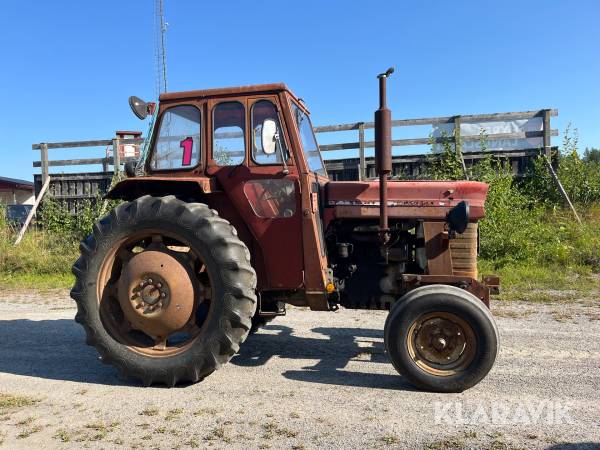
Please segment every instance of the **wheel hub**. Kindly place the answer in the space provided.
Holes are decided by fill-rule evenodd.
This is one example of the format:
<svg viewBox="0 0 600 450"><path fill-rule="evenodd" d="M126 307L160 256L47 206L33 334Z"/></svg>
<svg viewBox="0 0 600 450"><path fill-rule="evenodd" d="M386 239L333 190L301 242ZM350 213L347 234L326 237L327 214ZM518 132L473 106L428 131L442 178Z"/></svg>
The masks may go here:
<svg viewBox="0 0 600 450"><path fill-rule="evenodd" d="M445 365L453 363L459 359L465 348L466 342L464 332L460 326L450 320L443 318L433 318L423 322L416 332L415 342L417 352L426 360L436 364Z"/></svg>
<svg viewBox="0 0 600 450"><path fill-rule="evenodd" d="M144 277L137 287L133 287L133 295L129 298L136 308L146 308L150 311L143 311L146 314L160 308L167 308L170 299L168 283L155 273L151 273Z"/></svg>
<svg viewBox="0 0 600 450"><path fill-rule="evenodd" d="M130 259L124 267L118 283L118 296L121 307L126 318L133 328L153 336L166 336L184 327L190 319L194 308L195 285L187 267L174 256L164 251L148 250L137 254Z"/></svg>

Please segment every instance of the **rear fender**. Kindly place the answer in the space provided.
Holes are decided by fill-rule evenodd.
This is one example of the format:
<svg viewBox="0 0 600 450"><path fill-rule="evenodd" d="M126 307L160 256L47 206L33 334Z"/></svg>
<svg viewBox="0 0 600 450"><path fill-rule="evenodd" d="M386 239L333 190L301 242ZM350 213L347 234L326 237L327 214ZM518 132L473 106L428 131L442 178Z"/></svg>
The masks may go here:
<svg viewBox="0 0 600 450"><path fill-rule="evenodd" d="M120 199L130 201L145 195L161 196L172 195L183 200L203 200L205 195L214 191L211 180L203 178L187 178L141 177L137 178L133 177L121 181L114 186L105 196L106 199Z"/></svg>

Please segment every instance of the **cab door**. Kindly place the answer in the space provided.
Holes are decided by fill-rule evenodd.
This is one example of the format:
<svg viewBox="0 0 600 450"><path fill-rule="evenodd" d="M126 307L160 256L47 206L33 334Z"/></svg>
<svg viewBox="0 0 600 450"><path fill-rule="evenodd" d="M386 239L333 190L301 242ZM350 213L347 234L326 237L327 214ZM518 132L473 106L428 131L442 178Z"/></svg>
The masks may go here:
<svg viewBox="0 0 600 450"><path fill-rule="evenodd" d="M259 276L259 287L264 290L299 289L304 284L300 192L298 169L292 157L284 120L281 114L277 95L256 97L247 97L208 101L211 135L209 164L208 173L215 176L230 201L249 229L260 248L264 273ZM273 152L273 145L262 145L264 124L272 129L278 141Z"/></svg>

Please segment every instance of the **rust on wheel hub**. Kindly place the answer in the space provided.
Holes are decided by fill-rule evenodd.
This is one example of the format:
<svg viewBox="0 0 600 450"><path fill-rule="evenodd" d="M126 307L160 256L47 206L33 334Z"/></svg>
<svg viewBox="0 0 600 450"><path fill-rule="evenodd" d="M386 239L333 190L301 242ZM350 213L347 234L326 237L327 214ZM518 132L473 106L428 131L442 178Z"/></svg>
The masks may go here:
<svg viewBox="0 0 600 450"><path fill-rule="evenodd" d="M132 327L150 335L165 337L182 328L188 323L194 308L194 285L187 269L177 258L163 251L147 250L135 255L125 264L118 282L118 298L122 311Z"/></svg>
<svg viewBox="0 0 600 450"><path fill-rule="evenodd" d="M409 330L407 346L410 356L416 364L428 373L438 376L448 376L465 369L471 362L475 354L477 340L474 331L466 321L452 313L438 312L423 315L412 324Z"/></svg>
<svg viewBox="0 0 600 450"><path fill-rule="evenodd" d="M449 320L444 318L432 318L422 323L420 327L417 331L416 340L415 338L417 351L424 359L437 364L447 364L455 362L461 355L465 347L466 343L464 335L460 326Z"/></svg>

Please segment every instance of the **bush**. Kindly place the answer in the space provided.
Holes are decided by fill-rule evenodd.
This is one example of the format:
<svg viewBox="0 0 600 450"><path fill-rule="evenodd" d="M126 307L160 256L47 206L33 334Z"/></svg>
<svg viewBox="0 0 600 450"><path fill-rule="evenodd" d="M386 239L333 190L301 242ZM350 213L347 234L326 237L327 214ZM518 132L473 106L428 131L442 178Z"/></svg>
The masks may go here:
<svg viewBox="0 0 600 450"><path fill-rule="evenodd" d="M43 202L38 215L38 221L45 231L62 236L67 239L79 241L92 232L93 225L99 218L116 205L111 201L105 201L98 197L92 200L85 200L78 203L76 211L71 211L66 203L58 201L51 197L47 197Z"/></svg>
<svg viewBox="0 0 600 450"><path fill-rule="evenodd" d="M538 264L543 266L558 265L565 267L584 265L600 271L600 164L595 161L583 161L577 153L577 137L572 137L568 127L559 156L560 161L558 175L565 189L582 212L586 212L583 226L578 224L570 211L563 208L563 200L549 172L543 157L537 158L531 171L524 181L516 182L509 166L490 156L483 159L469 170L469 178L487 183L490 187L486 203L486 216L480 223L480 256L496 267L524 262ZM452 143L444 142L440 153L431 153L428 171L425 177L429 179L464 179L462 165ZM483 152L488 146L483 132L479 141Z"/></svg>
<svg viewBox="0 0 600 450"><path fill-rule="evenodd" d="M577 129L572 133L569 125L564 134L562 146L556 156L558 161L557 175L569 197L573 203L584 209L600 201L600 164L592 153L588 152L587 156L580 157L578 151L578 138ZM565 203L547 167L545 156L540 155L534 162L533 166L521 184L521 189L536 202L552 209L561 208Z"/></svg>

